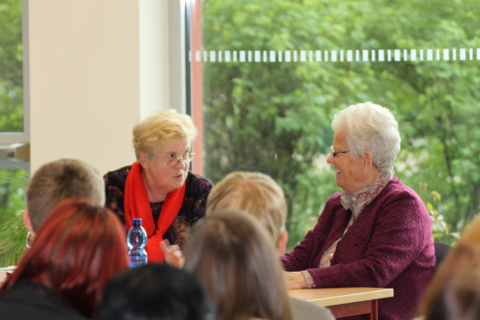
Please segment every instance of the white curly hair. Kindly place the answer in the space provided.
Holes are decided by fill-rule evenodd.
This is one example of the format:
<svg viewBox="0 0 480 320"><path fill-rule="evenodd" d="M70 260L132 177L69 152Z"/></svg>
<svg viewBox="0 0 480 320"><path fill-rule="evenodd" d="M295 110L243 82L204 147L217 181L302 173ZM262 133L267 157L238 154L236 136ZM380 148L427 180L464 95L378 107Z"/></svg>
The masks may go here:
<svg viewBox="0 0 480 320"><path fill-rule="evenodd" d="M341 111L334 116L331 126L335 133L344 130L347 134L347 139L350 149L354 156L359 157L363 156L367 150L373 154L373 164L381 173L389 171L393 173L393 162L400 149L401 138L398 129L398 124L393 115L387 108L368 102L352 105Z"/></svg>

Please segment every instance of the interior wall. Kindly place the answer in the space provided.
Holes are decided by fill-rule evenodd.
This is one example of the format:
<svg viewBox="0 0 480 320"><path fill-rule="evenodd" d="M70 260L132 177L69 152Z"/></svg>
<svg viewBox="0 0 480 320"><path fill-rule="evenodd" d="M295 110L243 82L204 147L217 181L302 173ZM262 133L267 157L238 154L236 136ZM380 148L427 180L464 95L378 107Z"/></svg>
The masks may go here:
<svg viewBox="0 0 480 320"><path fill-rule="evenodd" d="M132 128L145 112L168 107L168 87L164 90L154 90L149 87L168 83L168 72L156 77L145 73L155 73L168 67L168 55L161 52L168 52L168 39L157 37L154 33L144 34L147 29L140 21L146 17L140 13L150 8L157 11L157 35L167 33L167 11L157 4L163 1L137 0L28 0L23 4L28 6L28 39L29 49L26 54L29 64L29 73L26 80L29 84L30 110L31 173L47 162L62 158L74 158L83 160L93 165L102 173L130 164L135 160L131 139ZM162 53L156 60L141 50L151 50ZM139 44L151 42L147 47ZM140 62L147 57L150 61Z"/></svg>
<svg viewBox="0 0 480 320"><path fill-rule="evenodd" d="M168 47L169 37L168 18L169 2L165 0L142 0L139 2L140 26L140 89L141 119L145 118L152 112L170 108L170 99L169 62L169 54Z"/></svg>

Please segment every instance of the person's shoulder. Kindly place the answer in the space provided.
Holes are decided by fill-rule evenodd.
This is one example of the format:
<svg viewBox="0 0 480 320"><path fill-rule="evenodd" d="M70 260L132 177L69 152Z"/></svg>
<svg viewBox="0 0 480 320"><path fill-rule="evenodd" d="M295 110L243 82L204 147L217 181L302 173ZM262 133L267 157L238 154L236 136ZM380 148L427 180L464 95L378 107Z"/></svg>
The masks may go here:
<svg viewBox="0 0 480 320"><path fill-rule="evenodd" d="M213 183L211 181L200 175L189 171L187 177L187 185L191 185L194 189L199 190L207 190L212 188L213 187Z"/></svg>
<svg viewBox="0 0 480 320"><path fill-rule="evenodd" d="M415 191L406 185L401 182L399 178L394 175L393 175L391 180L389 181L385 187L385 189L389 190L392 192L407 192L411 193L411 192L415 193Z"/></svg>
<svg viewBox="0 0 480 320"><path fill-rule="evenodd" d="M395 220L398 214L402 214L402 220L407 223L413 226L421 225L425 226L430 225L430 220L427 208L426 208L425 204L418 194L412 189L406 185L400 182L398 178L394 176L379 196L379 200L376 207L381 212L385 213L389 212L392 214L385 214L385 217L390 217Z"/></svg>
<svg viewBox="0 0 480 320"><path fill-rule="evenodd" d="M327 201L322 211L322 212L318 218L320 222L320 220L327 221L332 221L336 215L336 213L344 209L343 205L341 203L340 199L343 193L334 193Z"/></svg>
<svg viewBox="0 0 480 320"><path fill-rule="evenodd" d="M127 176L129 172L132 167L132 165L128 165L126 166L125 166L115 170L107 172L104 176Z"/></svg>
<svg viewBox="0 0 480 320"><path fill-rule="evenodd" d="M414 203L423 204L423 202L417 193L413 189L408 186L404 184L394 175L391 180L385 187L383 191L384 197L391 200L401 200L408 201Z"/></svg>
<svg viewBox="0 0 480 320"><path fill-rule="evenodd" d="M116 170L107 172L103 177L106 185L109 186L124 186L126 182L126 179L132 166L133 165L130 165L123 167Z"/></svg>
<svg viewBox="0 0 480 320"><path fill-rule="evenodd" d="M53 290L38 283L25 279L20 279L0 300L0 313L6 318L14 320L17 319L47 319L58 320L62 319L69 320L83 320L87 319L75 310L66 305L63 298L59 294L55 294ZM46 292L47 294L41 293Z"/></svg>
<svg viewBox="0 0 480 320"><path fill-rule="evenodd" d="M309 302L293 298L289 298L291 299L292 306L293 320L324 320L333 320L335 319L331 313L327 308L320 306L314 304Z"/></svg>
<svg viewBox="0 0 480 320"><path fill-rule="evenodd" d="M334 193L327 201L327 202L334 203L340 203L340 199L343 194L344 193Z"/></svg>
<svg viewBox="0 0 480 320"><path fill-rule="evenodd" d="M341 200L341 195L342 197L343 193L334 193L327 201L325 204L325 208L329 208L331 209L339 206L343 207L340 200Z"/></svg>

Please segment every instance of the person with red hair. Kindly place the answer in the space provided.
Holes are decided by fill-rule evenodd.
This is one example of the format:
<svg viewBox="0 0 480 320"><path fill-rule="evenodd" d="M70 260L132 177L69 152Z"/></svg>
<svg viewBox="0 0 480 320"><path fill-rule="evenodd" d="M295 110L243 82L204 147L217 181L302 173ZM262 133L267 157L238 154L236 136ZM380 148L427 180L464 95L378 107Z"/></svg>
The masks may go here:
<svg viewBox="0 0 480 320"><path fill-rule="evenodd" d="M128 267L128 261L125 237L121 225L115 215L110 211L89 200L70 199L61 203L49 214L41 225L33 242L31 249L26 252L15 271L0 290L0 313L3 318L12 320L19 319L78 319L93 318L104 289L113 276Z"/></svg>

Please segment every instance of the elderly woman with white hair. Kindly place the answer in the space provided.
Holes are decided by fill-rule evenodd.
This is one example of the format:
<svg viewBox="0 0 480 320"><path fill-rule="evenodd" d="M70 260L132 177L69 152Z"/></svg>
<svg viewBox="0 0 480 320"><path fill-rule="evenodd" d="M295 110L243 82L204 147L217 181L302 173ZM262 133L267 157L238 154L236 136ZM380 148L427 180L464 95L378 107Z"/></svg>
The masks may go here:
<svg viewBox="0 0 480 320"><path fill-rule="evenodd" d="M163 262L164 258L159 244L166 239L173 245L182 249L186 240L186 230L205 214L206 200L213 186L211 182L197 174L191 172L188 168L194 154L190 146L198 133L189 115L178 114L173 110L166 110L151 115L136 125L133 130L133 143L137 160L133 164L108 173L104 177L106 189L106 206L116 214L128 231L131 227L133 218L141 218L143 227L147 233L148 239L146 249L149 262Z"/></svg>
<svg viewBox="0 0 480 320"><path fill-rule="evenodd" d="M336 177L336 184L345 191L334 194L327 202L313 230L308 232L303 241L281 258L286 271L285 276L289 289L331 287L385 287L394 289L394 298L380 300L378 304L379 319L413 319L424 292L435 272L435 257L430 218L424 203L414 191L400 182L393 172L393 162L400 149L400 137L396 120L389 110L368 102L350 106L334 116L332 127L335 133L331 154L326 162L333 165Z"/></svg>

